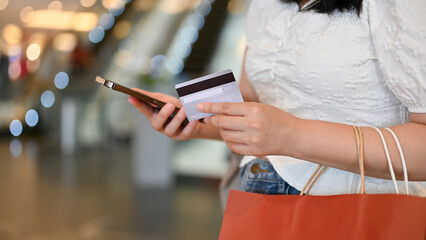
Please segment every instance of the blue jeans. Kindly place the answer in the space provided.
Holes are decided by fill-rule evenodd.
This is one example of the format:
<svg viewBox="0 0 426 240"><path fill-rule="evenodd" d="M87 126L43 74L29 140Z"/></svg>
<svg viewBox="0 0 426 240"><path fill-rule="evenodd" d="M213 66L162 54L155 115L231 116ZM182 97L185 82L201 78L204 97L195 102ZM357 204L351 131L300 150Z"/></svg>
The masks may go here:
<svg viewBox="0 0 426 240"><path fill-rule="evenodd" d="M278 195L296 195L300 194L300 191L293 187L289 185L286 181L281 178L275 170L270 162L260 158L256 158L250 162L240 169L241 181L241 191L265 194Z"/></svg>

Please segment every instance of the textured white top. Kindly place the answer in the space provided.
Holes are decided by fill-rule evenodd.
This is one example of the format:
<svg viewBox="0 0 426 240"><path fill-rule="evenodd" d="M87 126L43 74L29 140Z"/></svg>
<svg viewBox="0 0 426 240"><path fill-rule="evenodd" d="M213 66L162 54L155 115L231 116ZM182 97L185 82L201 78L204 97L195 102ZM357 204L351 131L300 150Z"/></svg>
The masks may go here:
<svg viewBox="0 0 426 240"><path fill-rule="evenodd" d="M246 69L248 77L257 92L260 102L276 106L300 118L320 120L363 126L387 127L406 122L408 118L408 112L426 113L426 0L364 0L362 12L359 17L354 13L319 14L312 11L300 12L296 3L285 4L278 0L253 0L248 13L246 26L247 42ZM340 194L357 192L360 180L359 175L329 167L324 173L311 191L312 194ZM318 165L316 164L284 156L268 156L279 175L297 189L301 189ZM367 177L366 181L367 193L377 193L394 192L391 181ZM411 182L411 190L413 194L426 196L426 182ZM254 158L244 157L242 165ZM400 184L402 193L404 184Z"/></svg>

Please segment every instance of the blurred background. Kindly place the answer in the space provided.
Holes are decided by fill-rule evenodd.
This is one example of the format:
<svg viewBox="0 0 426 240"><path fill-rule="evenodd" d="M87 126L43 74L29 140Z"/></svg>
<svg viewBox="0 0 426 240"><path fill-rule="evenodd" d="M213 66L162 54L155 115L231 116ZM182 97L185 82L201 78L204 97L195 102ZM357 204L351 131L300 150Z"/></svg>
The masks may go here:
<svg viewBox="0 0 426 240"><path fill-rule="evenodd" d="M145 118L127 102L127 96L100 86L93 81L97 75L125 85L175 95L174 84L231 68L237 80L240 76L241 60L245 46L244 19L249 4L247 0L0 0L0 240L89 239L218 239L223 214L218 193L218 184L228 165L230 152L222 142L205 140L173 141L153 131Z"/></svg>

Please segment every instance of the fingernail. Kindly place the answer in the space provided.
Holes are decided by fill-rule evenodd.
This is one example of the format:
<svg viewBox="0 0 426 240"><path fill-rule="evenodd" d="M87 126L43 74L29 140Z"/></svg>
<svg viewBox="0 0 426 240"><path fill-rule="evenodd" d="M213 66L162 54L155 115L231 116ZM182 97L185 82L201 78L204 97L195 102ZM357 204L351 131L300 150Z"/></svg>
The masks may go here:
<svg viewBox="0 0 426 240"><path fill-rule="evenodd" d="M196 108L198 109L196 110L203 111L205 107L204 104L198 104Z"/></svg>

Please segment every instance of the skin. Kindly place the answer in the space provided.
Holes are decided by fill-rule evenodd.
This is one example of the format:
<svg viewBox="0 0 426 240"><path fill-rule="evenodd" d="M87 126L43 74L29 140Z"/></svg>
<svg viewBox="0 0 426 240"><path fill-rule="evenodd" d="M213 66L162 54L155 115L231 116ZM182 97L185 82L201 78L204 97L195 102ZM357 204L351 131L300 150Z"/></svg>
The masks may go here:
<svg viewBox="0 0 426 240"><path fill-rule="evenodd" d="M233 151L241 154L254 156L283 155L305 160L348 171L358 173L359 169L354 129L349 125L313 120L307 120L296 117L280 109L270 105L259 103L258 97L254 88L248 79L244 67L239 84L245 103L203 103L196 106L199 111L217 114L206 119L207 124L201 124L197 121L190 122L184 129L179 129L180 123L186 118L183 108L178 114L165 128L164 123L174 110L174 106L181 107L180 101L176 98L160 93L151 93L140 89L136 90L169 103L157 114L148 106L131 97L128 100L143 114L149 119L153 128L171 138L177 140L183 140L199 138L223 140ZM405 155L410 181L426 181L426 113L410 113L410 122L390 127L398 137ZM379 178L390 179L389 169L382 143L376 131L368 127L361 127L364 137L365 159L365 175ZM403 179L402 166L398 149L390 133L382 129L389 149L393 167L398 179Z"/></svg>

